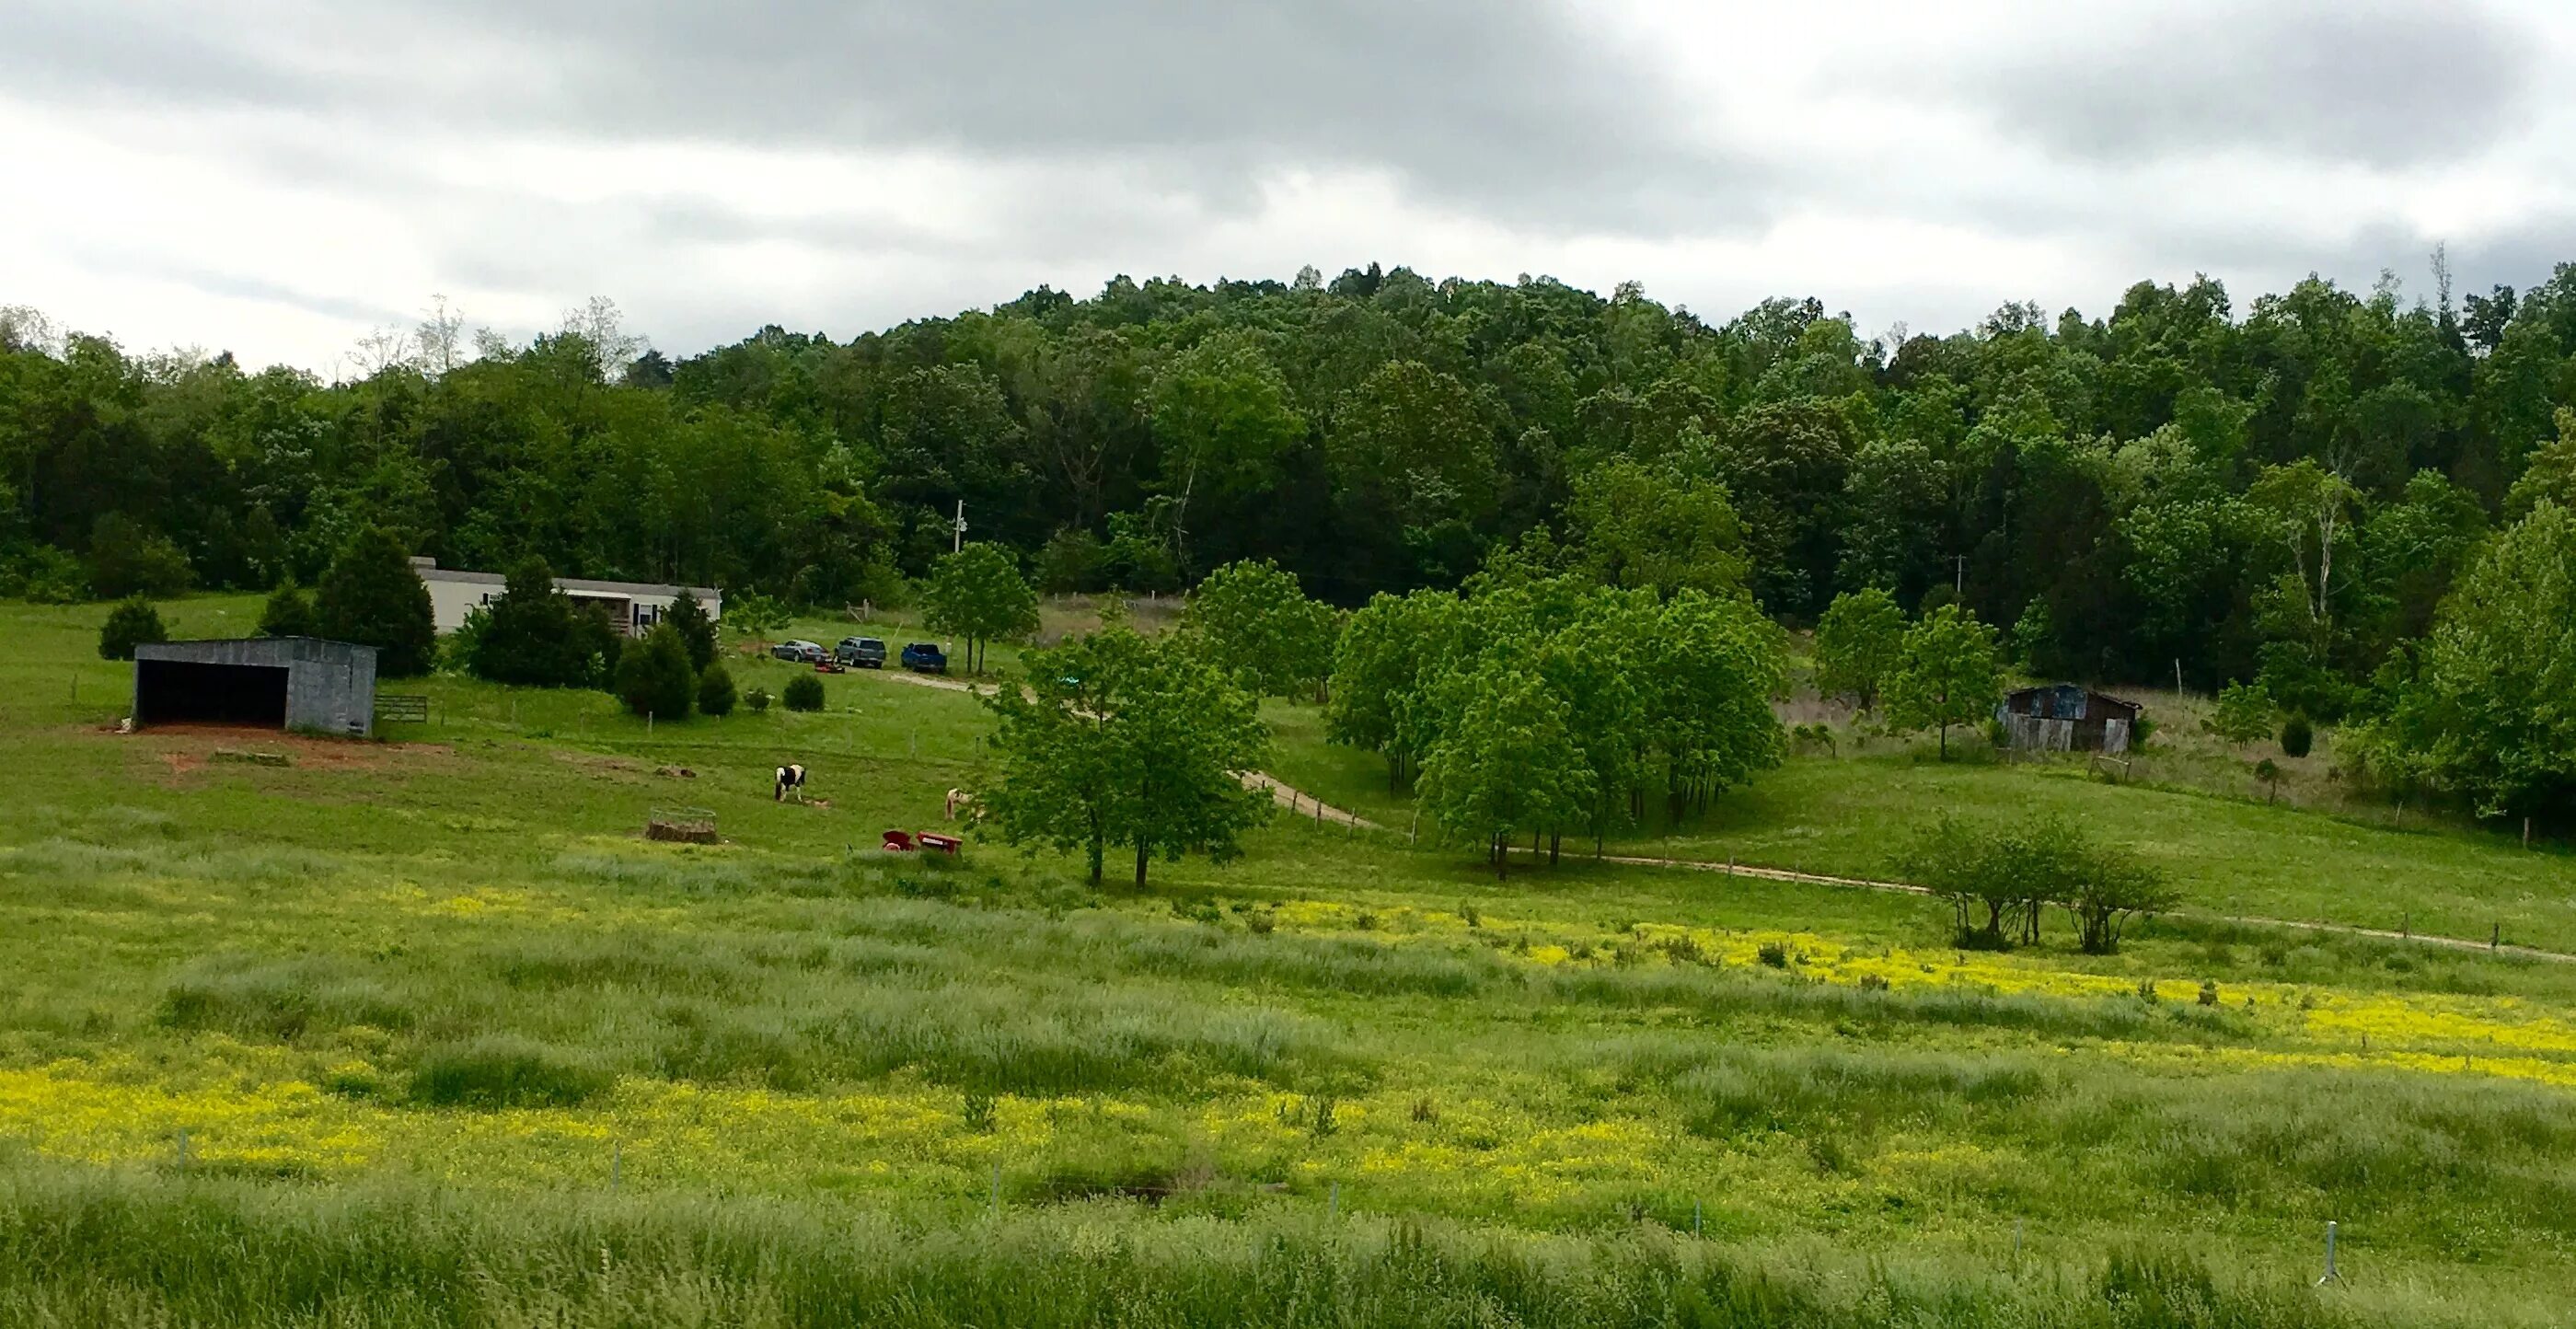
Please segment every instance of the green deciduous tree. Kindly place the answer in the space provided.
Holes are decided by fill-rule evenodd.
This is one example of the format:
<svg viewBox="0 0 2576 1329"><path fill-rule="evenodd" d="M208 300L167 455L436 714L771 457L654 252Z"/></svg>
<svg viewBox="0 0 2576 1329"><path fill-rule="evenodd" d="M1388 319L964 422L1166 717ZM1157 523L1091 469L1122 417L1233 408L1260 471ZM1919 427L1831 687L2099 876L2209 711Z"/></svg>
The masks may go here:
<svg viewBox="0 0 2576 1329"><path fill-rule="evenodd" d="M2171 908L2179 897L2155 870L2129 851L2097 840L2066 821L2051 817L1989 825L1965 822L1945 815L1919 838L1904 860L1912 879L1953 903L1960 945L2000 948L2013 942L2036 943L2045 905L2065 907L2076 925L2079 947L2089 954L2112 954L2129 919Z"/></svg>
<svg viewBox="0 0 2576 1329"><path fill-rule="evenodd" d="M2576 511L2545 501L2482 551L2443 605L2422 653L2417 677L2403 692L2394 713L2370 738L2412 761L2436 783L2468 797L2481 814L2566 817L2576 811L2576 647Z"/></svg>
<svg viewBox="0 0 2576 1329"><path fill-rule="evenodd" d="M685 719L690 712L697 684L689 663L686 643L666 624L658 625L622 650L615 672L615 691L629 712L667 722Z"/></svg>
<svg viewBox="0 0 2576 1329"><path fill-rule="evenodd" d="M775 598L754 592L740 595L728 603L723 625L746 639L757 641L783 629L792 619L787 607Z"/></svg>
<svg viewBox="0 0 2576 1329"><path fill-rule="evenodd" d="M2028 836L2029 871L2040 878L2051 897L2069 912L2077 928L2079 947L2088 954L2105 955L2116 951L2128 921L2170 909L2180 901L2180 895L2153 866L2127 850L2099 842L2068 825L2051 822Z"/></svg>
<svg viewBox="0 0 2576 1329"><path fill-rule="evenodd" d="M1499 877L1507 875L1510 842L1518 832L1544 833L1589 822L1598 786L1572 730L1570 706L1536 674L1496 663L1463 680L1466 699L1456 721L1424 757L1421 787L1423 812L1448 831L1474 837Z"/></svg>
<svg viewBox="0 0 2576 1329"><path fill-rule="evenodd" d="M1019 640L1037 632L1039 623L1036 594L1022 577L1010 552L996 544L974 542L939 560L926 591L926 624L936 631L953 633L964 639L969 671L982 670L980 647L992 640Z"/></svg>
<svg viewBox="0 0 2576 1329"><path fill-rule="evenodd" d="M2556 438L2532 452L2522 475L2515 480L2505 502L2507 519L2519 521L2545 502L2576 512L2576 410L2562 405L2555 410Z"/></svg>
<svg viewBox="0 0 2576 1329"><path fill-rule="evenodd" d="M384 677L409 677L427 673L435 658L436 632L432 601L400 540L384 528L368 526L353 536L321 578L316 593L316 623L323 637L379 648L378 673Z"/></svg>
<svg viewBox="0 0 2576 1329"><path fill-rule="evenodd" d="M2001 675L1997 660L1995 634L1970 612L1955 605L1943 605L1928 613L1906 633L1897 669L1884 681L1889 721L1902 730L1939 729L1941 758L1947 758L1947 730L1953 726L1976 723L1990 716L2001 693Z"/></svg>
<svg viewBox="0 0 2576 1329"><path fill-rule="evenodd" d="M1338 614L1329 606L1306 598L1296 577L1269 560L1235 562L1216 569L1191 592L1182 625L1200 635L1209 659L1259 695L1286 696L1313 690L1332 671L1339 626Z"/></svg>
<svg viewBox="0 0 2576 1329"><path fill-rule="evenodd" d="M169 538L151 531L124 513L107 513L98 518L92 532L89 553L91 585L98 596L112 599L138 595L171 596L186 592L196 581L187 556Z"/></svg>
<svg viewBox="0 0 2576 1329"><path fill-rule="evenodd" d="M1720 595L1740 590L1745 578L1744 532L1722 484L1708 472L1704 446L1652 465L1617 456L1578 476L1566 511L1573 564L1606 585L1651 588L1667 596L1686 588Z"/></svg>
<svg viewBox="0 0 2576 1329"><path fill-rule="evenodd" d="M1785 635L1747 599L1714 597L1687 590L1665 603L1644 627L1645 638L1635 656L1642 706L1640 738L1665 760L1669 817L1678 822L1694 795L1701 801L1779 763L1786 741L1769 701L1785 685Z"/></svg>
<svg viewBox="0 0 2576 1329"><path fill-rule="evenodd" d="M2252 743L2270 736L2274 731L2277 708L2259 683L2232 683L2222 689L2211 715L2203 723L2205 728L2214 735L2234 743Z"/></svg>
<svg viewBox="0 0 2576 1329"><path fill-rule="evenodd" d="M133 597L119 603L111 611L103 623L97 647L100 658L111 660L133 660L138 645L166 642L170 637L153 603L141 597Z"/></svg>
<svg viewBox="0 0 2576 1329"><path fill-rule="evenodd" d="M1388 759L1390 790L1397 788L1421 760L1425 729L1418 723L1428 687L1450 668L1464 645L1466 611L1456 595L1422 590L1405 596L1380 593L1352 616L1337 642L1325 720L1327 736L1334 742L1379 752Z"/></svg>
<svg viewBox="0 0 2576 1329"><path fill-rule="evenodd" d="M1990 826L1964 821L1944 812L1933 826L1920 834L1901 862L1908 879L1952 903L1955 917L1955 943L1964 947L1991 949L2036 942L2042 913L2050 898L2027 850L2028 834L2020 826Z"/></svg>
<svg viewBox="0 0 2576 1329"><path fill-rule="evenodd" d="M1306 420L1292 405L1288 384L1255 337L1247 333L1225 333L1206 339L1175 357L1156 377L1151 396L1151 425L1161 449L1162 488L1173 499L1172 528L1176 551L1187 565L1189 518L1193 500L1235 498L1262 490L1275 481L1282 456L1306 437Z"/></svg>
<svg viewBox="0 0 2576 1329"><path fill-rule="evenodd" d="M1818 690L1828 695L1851 695L1862 709L1874 708L1885 682L1901 663L1906 627L1904 614L1891 594L1874 586L1838 595L1819 619L1814 638Z"/></svg>
<svg viewBox="0 0 2576 1329"><path fill-rule="evenodd" d="M1221 862L1240 853L1240 836L1268 813L1268 796L1246 788L1239 776L1266 760L1267 738L1255 700L1183 640L1144 638L1125 628L1114 628L1024 656L1025 680L984 697L1000 723L992 742L997 768L979 795L987 816L1010 842L1085 853L1093 882L1101 880L1107 845L1124 845L1135 853L1135 883L1144 885L1150 859L1202 852Z"/></svg>

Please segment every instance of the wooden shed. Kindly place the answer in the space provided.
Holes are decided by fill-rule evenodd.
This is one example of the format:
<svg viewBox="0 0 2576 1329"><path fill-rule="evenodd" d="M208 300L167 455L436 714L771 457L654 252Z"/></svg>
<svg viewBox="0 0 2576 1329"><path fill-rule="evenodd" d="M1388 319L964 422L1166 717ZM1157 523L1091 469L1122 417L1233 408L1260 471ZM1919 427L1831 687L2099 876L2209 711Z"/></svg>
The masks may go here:
<svg viewBox="0 0 2576 1329"><path fill-rule="evenodd" d="M1997 719L2004 725L2007 745L2015 749L2045 751L2096 751L2114 755L2124 754L2130 746L2132 729L2143 708L2137 703L2106 695L2075 684L2064 683L2020 689L2007 695L1997 710Z"/></svg>

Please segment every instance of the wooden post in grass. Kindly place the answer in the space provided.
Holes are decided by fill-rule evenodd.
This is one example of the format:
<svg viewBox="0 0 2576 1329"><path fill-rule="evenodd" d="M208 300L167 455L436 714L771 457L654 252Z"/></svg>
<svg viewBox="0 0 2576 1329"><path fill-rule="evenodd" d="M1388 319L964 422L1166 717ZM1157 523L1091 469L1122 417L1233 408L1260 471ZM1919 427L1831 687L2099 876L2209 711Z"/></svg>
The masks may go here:
<svg viewBox="0 0 2576 1329"><path fill-rule="evenodd" d="M2526 816L2523 820L2522 834L2523 848L2528 851L2531 847L2532 835L2532 817Z"/></svg>
<svg viewBox="0 0 2576 1329"><path fill-rule="evenodd" d="M2491 951L2500 950L2500 920L2494 924L2491 936Z"/></svg>
<svg viewBox="0 0 2576 1329"><path fill-rule="evenodd" d="M2336 1266L2336 1241L2338 1224L2333 1220L2329 1220L2326 1230L2325 1257L2324 1273L2317 1281L2318 1287L2329 1283L2339 1283L2343 1281Z"/></svg>

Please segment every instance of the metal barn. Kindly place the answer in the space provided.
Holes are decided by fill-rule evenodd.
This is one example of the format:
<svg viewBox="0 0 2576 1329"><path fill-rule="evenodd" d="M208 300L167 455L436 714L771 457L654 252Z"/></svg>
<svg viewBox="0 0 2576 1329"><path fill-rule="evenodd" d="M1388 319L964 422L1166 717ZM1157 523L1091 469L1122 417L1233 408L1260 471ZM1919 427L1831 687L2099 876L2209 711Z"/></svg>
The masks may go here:
<svg viewBox="0 0 2576 1329"><path fill-rule="evenodd" d="M378 651L375 647L304 637L189 641L141 645L136 648L133 720L137 726L191 722L270 727L304 732L372 736Z"/></svg>
<svg viewBox="0 0 2576 1329"><path fill-rule="evenodd" d="M2068 683L2026 688L2008 694L1997 709L1997 719L2005 728L2007 745L2015 749L2045 751L2097 751L2116 756L2128 752L2133 727L2142 710L2141 705Z"/></svg>

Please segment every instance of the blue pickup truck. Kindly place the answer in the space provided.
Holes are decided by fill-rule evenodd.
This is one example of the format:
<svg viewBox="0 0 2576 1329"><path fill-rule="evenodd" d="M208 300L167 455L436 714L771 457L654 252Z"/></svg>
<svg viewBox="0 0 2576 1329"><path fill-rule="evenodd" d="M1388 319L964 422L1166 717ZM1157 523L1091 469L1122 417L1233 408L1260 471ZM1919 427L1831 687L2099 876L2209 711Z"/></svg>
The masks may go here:
<svg viewBox="0 0 2576 1329"><path fill-rule="evenodd" d="M904 668L920 673L945 674L948 660L940 647L934 644L917 642L904 645L899 660Z"/></svg>

